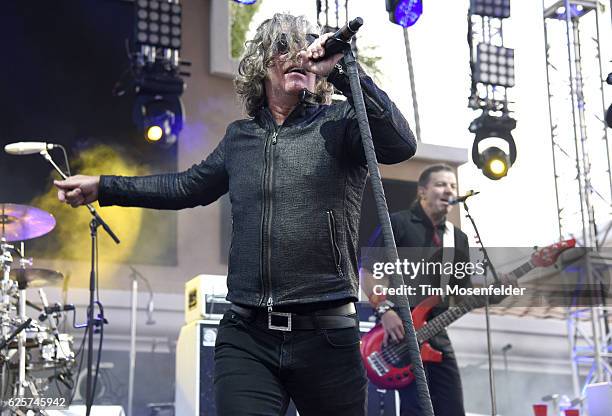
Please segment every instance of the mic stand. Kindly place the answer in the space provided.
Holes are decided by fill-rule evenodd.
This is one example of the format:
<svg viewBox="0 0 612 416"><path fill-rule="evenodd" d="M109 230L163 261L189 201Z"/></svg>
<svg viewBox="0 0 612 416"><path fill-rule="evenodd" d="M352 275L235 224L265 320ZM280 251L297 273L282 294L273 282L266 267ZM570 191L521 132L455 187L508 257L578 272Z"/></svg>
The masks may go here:
<svg viewBox="0 0 612 416"><path fill-rule="evenodd" d="M87 367L86 390L86 416L90 415L94 397L94 384L92 375L93 365L93 347L94 327L99 327L105 324L105 320L102 312L98 317L94 319L95 294L97 275L96 277L97 251L97 230L100 225L113 240L117 244L121 243L116 235L108 225L99 215L92 204L85 204L93 218L92 218L89 224L91 240L91 264L89 288L89 303L87 313L87 332L88 340ZM53 167L60 175L63 179L67 179L67 177L54 161L45 148L40 153Z"/></svg>
<svg viewBox="0 0 612 416"><path fill-rule="evenodd" d="M136 352L136 341L137 319L138 295L138 275L133 271L130 275L132 281L131 304L131 314L130 337L129 369L128 382L128 403L127 416L132 416L133 404L133 398L135 374Z"/></svg>
<svg viewBox="0 0 612 416"><path fill-rule="evenodd" d="M349 43L337 39L335 40L344 44L343 51L351 88L353 103L359 127L375 200L379 222L384 240L386 259L392 259L398 261L398 255L379 170L373 143L362 90L359 77L357 63ZM411 314L408 298L401 295L387 296L399 309L399 313L404 323L405 335L405 341L408 347L409 356L415 378L417 391L417 397L423 416L434 416L426 378L420 354L420 350ZM389 278L390 287L399 288L403 283L403 275L391 274Z"/></svg>
<svg viewBox="0 0 612 416"><path fill-rule="evenodd" d="M492 347L490 322L489 299L488 294L485 298L485 316L486 324L487 346L490 390L491 412L492 416L497 416L497 411L495 381L493 368ZM484 271L485 287L486 285L486 278L489 267L494 277L494 283L500 282L494 266L483 243L478 229L474 220L469 211L466 201L463 201L463 206L466 212L466 216L470 221L475 232L480 249L484 256Z"/></svg>

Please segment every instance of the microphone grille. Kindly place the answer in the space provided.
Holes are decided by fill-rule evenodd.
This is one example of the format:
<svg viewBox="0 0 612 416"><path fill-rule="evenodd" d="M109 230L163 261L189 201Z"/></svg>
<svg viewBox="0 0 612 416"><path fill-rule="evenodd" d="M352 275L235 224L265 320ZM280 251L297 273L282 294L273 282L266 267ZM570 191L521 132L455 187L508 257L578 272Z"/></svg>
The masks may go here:
<svg viewBox="0 0 612 416"><path fill-rule="evenodd" d="M356 32L363 24L363 20L361 17L357 17L348 23L348 27L352 32Z"/></svg>

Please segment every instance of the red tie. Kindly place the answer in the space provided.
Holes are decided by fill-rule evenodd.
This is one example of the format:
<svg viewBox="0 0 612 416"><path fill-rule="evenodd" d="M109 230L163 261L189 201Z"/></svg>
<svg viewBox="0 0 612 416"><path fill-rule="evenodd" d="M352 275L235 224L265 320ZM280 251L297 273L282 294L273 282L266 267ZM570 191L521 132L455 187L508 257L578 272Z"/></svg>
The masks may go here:
<svg viewBox="0 0 612 416"><path fill-rule="evenodd" d="M442 242L437 232L437 228L434 224L432 239L434 246L438 247L442 246Z"/></svg>

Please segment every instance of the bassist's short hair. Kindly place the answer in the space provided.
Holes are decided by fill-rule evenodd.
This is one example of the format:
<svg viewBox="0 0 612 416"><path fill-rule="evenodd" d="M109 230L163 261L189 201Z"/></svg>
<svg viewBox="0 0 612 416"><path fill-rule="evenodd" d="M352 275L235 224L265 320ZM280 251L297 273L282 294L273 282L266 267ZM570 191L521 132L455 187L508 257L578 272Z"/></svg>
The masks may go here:
<svg viewBox="0 0 612 416"><path fill-rule="evenodd" d="M454 171L452 167L446 164L440 163L441 164L436 164L429 166L422 171L419 177L417 185L420 187L426 187L429 182L432 173L443 171L448 171L454 173Z"/></svg>

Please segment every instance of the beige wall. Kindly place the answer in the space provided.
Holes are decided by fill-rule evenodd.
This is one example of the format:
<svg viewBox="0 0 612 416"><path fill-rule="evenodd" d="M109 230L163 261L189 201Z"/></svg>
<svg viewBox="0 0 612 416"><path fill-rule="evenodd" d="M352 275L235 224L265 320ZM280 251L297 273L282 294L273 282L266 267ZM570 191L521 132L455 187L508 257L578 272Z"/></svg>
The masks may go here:
<svg viewBox="0 0 612 416"><path fill-rule="evenodd" d="M183 2L184 47L182 54L185 59L192 62L191 77L187 79L188 87L183 97L187 113L188 123L204 125L202 139L195 148L183 146L179 143L179 168L184 169L200 161L210 153L221 139L228 124L238 118L242 118L241 109L234 93L233 85L230 79L209 75L209 18L210 0L188 0ZM218 202L209 206L181 211L179 215L179 231L178 236L179 264L176 279L184 282L199 273L225 274L227 266L220 264L220 207ZM176 289L176 285L171 285L170 289Z"/></svg>

